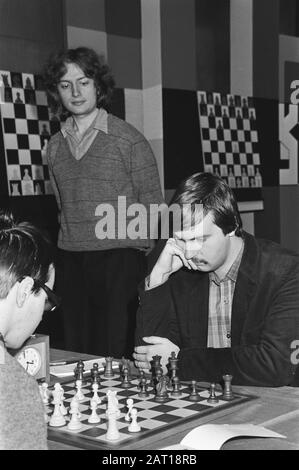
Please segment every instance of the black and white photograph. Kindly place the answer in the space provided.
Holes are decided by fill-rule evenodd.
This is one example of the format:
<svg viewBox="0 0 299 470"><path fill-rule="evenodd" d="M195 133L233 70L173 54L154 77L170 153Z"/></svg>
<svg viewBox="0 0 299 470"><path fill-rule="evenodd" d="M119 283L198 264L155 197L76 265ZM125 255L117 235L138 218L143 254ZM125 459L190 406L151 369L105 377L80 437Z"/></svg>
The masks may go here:
<svg viewBox="0 0 299 470"><path fill-rule="evenodd" d="M202 465L201 450L299 450L299 156L299 1L287 0L0 0L0 450L99 451L91 455L99 465L115 464L132 468L145 464Z"/></svg>

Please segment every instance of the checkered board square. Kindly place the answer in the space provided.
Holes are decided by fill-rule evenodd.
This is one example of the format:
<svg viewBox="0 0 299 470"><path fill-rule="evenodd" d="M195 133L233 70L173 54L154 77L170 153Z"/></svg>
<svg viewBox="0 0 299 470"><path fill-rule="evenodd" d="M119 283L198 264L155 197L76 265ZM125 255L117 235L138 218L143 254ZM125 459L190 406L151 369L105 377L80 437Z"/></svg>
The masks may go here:
<svg viewBox="0 0 299 470"><path fill-rule="evenodd" d="M262 180L256 116L256 112L250 97L245 97L238 95L226 95L213 92L197 91L202 148L204 159L204 171L220 175L233 188L253 188L262 187Z"/></svg>
<svg viewBox="0 0 299 470"><path fill-rule="evenodd" d="M119 375L115 375L113 379L105 379L102 374L98 394L102 402L98 405L97 412L101 419L100 423L94 424L88 423L88 418L91 413L90 406L90 400L93 394L89 377L85 378L82 389L84 397L79 406L82 427L76 431L68 430L67 425L70 419L70 415L66 416L67 424L61 427L54 427L48 426L48 436L50 440L73 444L84 449L98 449L121 448L129 443L130 449L134 448L134 442L142 440L149 436L169 429L203 416L213 414L218 411L228 409L234 406L239 405L255 398L244 394L234 393L234 398L229 401L222 399L222 390L216 390L216 394L219 401L215 404L210 404L207 400L209 396L209 391L199 387L200 401L194 403L188 399L192 389L187 383L181 384L181 396L173 399L170 394L166 402L158 403L155 399L152 387L148 387L149 396L145 398L139 398L139 379L131 379L131 386L127 388L121 388L121 379ZM112 441L106 440L107 424L106 410L107 406L107 390L117 391L120 413L117 425L119 432L119 439ZM125 419L128 398L133 399L133 406L138 410L137 421L142 430L134 434L128 431L128 423ZM64 391L64 406L69 410L71 400L76 393L75 382L71 380L62 384ZM46 407L49 417L53 411L53 404Z"/></svg>
<svg viewBox="0 0 299 470"><path fill-rule="evenodd" d="M10 196L27 196L52 194L46 157L47 144L51 136L60 129L60 120L49 111L46 93L43 88L42 78L38 75L5 71L0 71L0 105L8 184L8 191Z"/></svg>

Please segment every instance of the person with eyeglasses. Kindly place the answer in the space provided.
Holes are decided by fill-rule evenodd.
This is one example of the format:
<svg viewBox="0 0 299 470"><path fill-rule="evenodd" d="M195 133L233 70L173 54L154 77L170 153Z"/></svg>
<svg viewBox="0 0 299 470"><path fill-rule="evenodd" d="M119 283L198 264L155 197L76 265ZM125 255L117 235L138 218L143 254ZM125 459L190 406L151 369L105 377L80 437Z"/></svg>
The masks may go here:
<svg viewBox="0 0 299 470"><path fill-rule="evenodd" d="M30 223L26 222L17 223L11 214L0 212L0 219L0 450L43 450L47 449L47 430L44 418L44 411L38 385L34 378L28 375L25 370L7 350L18 349L36 329L41 320L45 310L53 310L59 305L59 299L52 290L55 278L54 257L54 249L43 233Z"/></svg>

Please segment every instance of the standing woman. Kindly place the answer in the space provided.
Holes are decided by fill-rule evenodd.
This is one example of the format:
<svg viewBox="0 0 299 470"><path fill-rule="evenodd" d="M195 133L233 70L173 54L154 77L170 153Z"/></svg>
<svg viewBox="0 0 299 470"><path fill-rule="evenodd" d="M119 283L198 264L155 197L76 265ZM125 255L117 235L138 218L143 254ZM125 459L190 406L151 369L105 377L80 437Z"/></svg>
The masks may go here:
<svg viewBox="0 0 299 470"><path fill-rule="evenodd" d="M51 180L60 213L60 227L58 240L63 266L62 307L64 322L65 347L70 350L117 357L130 357L133 351L136 309L138 304L137 286L145 273L145 253L153 246L148 235L143 238L131 237L125 234L129 219L118 211L119 196L125 197L126 207L138 202L148 209L150 204L163 202L156 162L149 144L142 134L130 124L107 112L109 102L112 96L114 81L107 65L103 64L93 49L82 47L61 52L51 57L46 65L44 77L52 112L66 112L68 116L60 131L51 138L48 147L48 162ZM115 215L115 231L99 230L100 216L110 207Z"/></svg>

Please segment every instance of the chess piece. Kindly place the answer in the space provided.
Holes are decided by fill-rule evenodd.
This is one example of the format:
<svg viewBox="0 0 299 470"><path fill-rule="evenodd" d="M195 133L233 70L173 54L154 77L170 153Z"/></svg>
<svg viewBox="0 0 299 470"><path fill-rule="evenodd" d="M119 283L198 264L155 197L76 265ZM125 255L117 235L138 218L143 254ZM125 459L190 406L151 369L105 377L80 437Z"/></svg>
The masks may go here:
<svg viewBox="0 0 299 470"><path fill-rule="evenodd" d="M25 89L31 89L31 90L33 89L30 78L28 77L26 77L25 85Z"/></svg>
<svg viewBox="0 0 299 470"><path fill-rule="evenodd" d="M169 364L169 368L171 373L171 378L173 381L173 378L177 375L178 365L178 359L176 356L174 351L170 353L172 354L171 355L168 360Z"/></svg>
<svg viewBox="0 0 299 470"><path fill-rule="evenodd" d="M120 386L123 388L130 388L132 385L130 381L129 380L129 371L127 367L124 367L123 372L123 380Z"/></svg>
<svg viewBox="0 0 299 470"><path fill-rule="evenodd" d="M61 412L61 408L62 394L60 389L56 387L52 393L53 397L54 411L50 418L49 425L53 427L58 427L63 426L67 423L64 417Z"/></svg>
<svg viewBox="0 0 299 470"><path fill-rule="evenodd" d="M79 360L74 371L75 376L76 380L80 380L83 384L84 376L84 362L81 360Z"/></svg>
<svg viewBox="0 0 299 470"><path fill-rule="evenodd" d="M60 410L62 415L65 416L68 414L67 410L64 405L64 390L60 383L55 383L54 388L56 390L60 392L61 396L61 400L59 406L60 406Z"/></svg>
<svg viewBox="0 0 299 470"><path fill-rule="evenodd" d="M17 92L16 94L15 103L18 104L24 104L22 98L21 100L20 92Z"/></svg>
<svg viewBox="0 0 299 470"><path fill-rule="evenodd" d="M262 178L260 173L259 168L256 169L255 180L255 186L258 187L262 187Z"/></svg>
<svg viewBox="0 0 299 470"><path fill-rule="evenodd" d="M40 185L38 182L35 182L35 195L40 195L44 193L42 191Z"/></svg>
<svg viewBox="0 0 299 470"><path fill-rule="evenodd" d="M75 395L78 400L79 401L83 401L85 397L84 396L83 392L82 391L82 381L80 380L76 380L76 388L77 390L76 395Z"/></svg>
<svg viewBox="0 0 299 470"><path fill-rule="evenodd" d="M49 404L50 393L48 389L48 384L45 382L43 382L40 386L40 391L42 390L41 394L43 403L47 405L48 404Z"/></svg>
<svg viewBox="0 0 299 470"><path fill-rule="evenodd" d="M78 430L82 428L82 424L80 420L79 403L77 399L73 399L71 402L70 406L70 410L69 412L71 415L71 419L67 426L68 429L71 430Z"/></svg>
<svg viewBox="0 0 299 470"><path fill-rule="evenodd" d="M107 440L112 441L118 440L120 436L117 425L117 420L116 413L112 411L107 411L107 419L108 417L107 426L107 432L105 436Z"/></svg>
<svg viewBox="0 0 299 470"><path fill-rule="evenodd" d="M219 402L218 398L216 396L215 389L216 385L215 383L211 383L210 386L210 395L208 399L207 398L207 402L211 404L215 404Z"/></svg>
<svg viewBox="0 0 299 470"><path fill-rule="evenodd" d="M46 124L43 124L42 127L41 135L44 136L50 136L48 129Z"/></svg>
<svg viewBox="0 0 299 470"><path fill-rule="evenodd" d="M92 411L91 415L88 418L88 423L95 424L100 422L101 420L98 414L97 413L97 405L98 405L97 401L92 398L90 401L90 407Z"/></svg>
<svg viewBox="0 0 299 470"><path fill-rule="evenodd" d="M196 386L196 381L194 380L192 380L191 385L192 385L192 389L191 393L188 398L191 401L196 402L200 400L201 399L200 396L197 391Z"/></svg>
<svg viewBox="0 0 299 470"><path fill-rule="evenodd" d="M133 407L134 402L133 399L128 398L126 402L128 411L127 412L125 416L125 421L127 421L127 422L131 421L131 411Z"/></svg>
<svg viewBox="0 0 299 470"><path fill-rule="evenodd" d="M12 190L11 195L14 196L20 196L21 194L20 195L19 184L17 183L11 183L12 185Z"/></svg>
<svg viewBox="0 0 299 470"><path fill-rule="evenodd" d="M100 387L100 376L99 367L98 363L94 363L92 368L90 372L91 378L91 382L93 383L97 383Z"/></svg>
<svg viewBox="0 0 299 470"><path fill-rule="evenodd" d="M106 361L104 377L107 378L112 378L114 377L113 368L112 370L112 365L113 357L106 357L105 360Z"/></svg>
<svg viewBox="0 0 299 470"><path fill-rule="evenodd" d="M141 427L140 426L137 422L137 410L136 408L132 408L131 411L131 418L132 420L129 426L128 427L128 431L133 433L141 431Z"/></svg>
<svg viewBox="0 0 299 470"><path fill-rule="evenodd" d="M249 180L245 170L245 168L243 168L242 171L242 187L249 187Z"/></svg>
<svg viewBox="0 0 299 470"><path fill-rule="evenodd" d="M98 395L98 391L99 387L98 383L93 383L92 385L93 395L92 400L96 402L97 404L97 405L101 403L101 400Z"/></svg>
<svg viewBox="0 0 299 470"><path fill-rule="evenodd" d="M228 184L231 188L235 188L236 187L236 183L235 178L232 171L232 168L229 168L228 179Z"/></svg>
<svg viewBox="0 0 299 470"><path fill-rule="evenodd" d="M1 74L3 83L4 88L5 87L10 87L10 85L8 79L8 75L6 74Z"/></svg>
<svg viewBox="0 0 299 470"><path fill-rule="evenodd" d="M121 417L120 416L120 413L117 395L117 391L108 390L106 396L107 396L107 400L108 402L106 414L108 415L110 411L110 413L115 413L117 418Z"/></svg>
<svg viewBox="0 0 299 470"><path fill-rule="evenodd" d="M182 396L182 393L180 389L180 381L178 376L176 376L172 378L173 389L170 394L172 396L170 397L176 398Z"/></svg>
<svg viewBox="0 0 299 470"><path fill-rule="evenodd" d="M25 181L31 181L32 179L30 175L29 176L29 171L26 167L24 170L24 175L22 179Z"/></svg>
<svg viewBox="0 0 299 470"><path fill-rule="evenodd" d="M138 394L139 397L141 398L145 398L149 396L149 394L147 390L147 380L145 376L144 375L141 379L139 386L140 386L140 390Z"/></svg>
<svg viewBox="0 0 299 470"><path fill-rule="evenodd" d="M226 374L227 375L223 375L224 385L224 389L222 397L224 400L228 400L228 401L233 399L232 382L232 375Z"/></svg>
<svg viewBox="0 0 299 470"><path fill-rule="evenodd" d="M156 401L160 403L164 403L169 398L168 394L167 387L169 380L168 376L163 375L159 380L156 386L156 395L154 399Z"/></svg>

